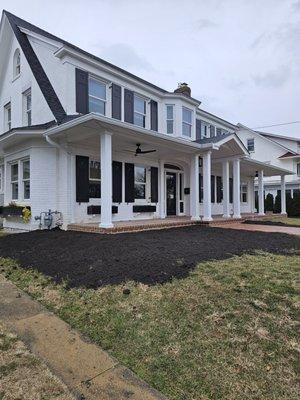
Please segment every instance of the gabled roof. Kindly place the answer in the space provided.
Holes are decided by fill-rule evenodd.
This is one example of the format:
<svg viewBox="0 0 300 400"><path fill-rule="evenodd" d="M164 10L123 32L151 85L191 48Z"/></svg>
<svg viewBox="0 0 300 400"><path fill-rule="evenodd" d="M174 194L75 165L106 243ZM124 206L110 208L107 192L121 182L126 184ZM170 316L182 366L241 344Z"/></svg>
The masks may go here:
<svg viewBox="0 0 300 400"><path fill-rule="evenodd" d="M293 141L300 142L300 131L299 134L299 138L292 137L283 135L276 134L263 132L261 131L255 131L258 133L263 136L275 138L273 139L284 139Z"/></svg>
<svg viewBox="0 0 300 400"><path fill-rule="evenodd" d="M235 140L247 156L249 154L248 150L240 139L236 133L226 133L228 134L215 136L214 137L199 139L197 139L193 142L200 144L209 144L222 145L231 140Z"/></svg>
<svg viewBox="0 0 300 400"><path fill-rule="evenodd" d="M7 18L16 37L25 56L27 61L38 84L50 109L58 123L62 122L66 117L67 115L52 85L42 66L29 41L27 35L21 32L20 28L20 20L23 24L25 21L21 20L17 17L5 11L2 11Z"/></svg>
<svg viewBox="0 0 300 400"><path fill-rule="evenodd" d="M255 134L255 135L260 136L267 141L268 141L274 144L288 152L291 152L295 154L293 155L297 155L297 153L283 145L275 140L261 134L263 133L256 131L240 123L238 123L237 126L239 128L245 129Z"/></svg>

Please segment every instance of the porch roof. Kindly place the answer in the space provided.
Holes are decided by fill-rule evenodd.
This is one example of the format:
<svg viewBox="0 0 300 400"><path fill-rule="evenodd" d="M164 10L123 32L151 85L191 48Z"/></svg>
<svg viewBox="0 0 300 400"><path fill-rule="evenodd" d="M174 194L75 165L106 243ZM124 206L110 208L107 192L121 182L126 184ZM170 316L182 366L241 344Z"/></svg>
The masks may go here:
<svg viewBox="0 0 300 400"><path fill-rule="evenodd" d="M249 157L242 159L241 164L241 174L245 176L256 176L257 171L262 170L263 170L265 178L266 177L284 175L292 175L295 173L294 172L272 165L252 159Z"/></svg>
<svg viewBox="0 0 300 400"><path fill-rule="evenodd" d="M248 153L246 149L238 138L234 133L221 137L215 140L199 142L193 141L180 137L176 137L144 128L128 123L110 118L94 113L90 113L67 122L61 125L53 127L47 130L44 135L59 140L63 140L67 139L68 143L87 139L91 140L95 135L105 131L113 133L113 145L120 145L123 140L125 146L134 145L138 142L143 146L151 145L157 150L157 156L163 156L172 150L187 154L201 154L208 150L212 150L212 158L216 158L230 156L243 156Z"/></svg>

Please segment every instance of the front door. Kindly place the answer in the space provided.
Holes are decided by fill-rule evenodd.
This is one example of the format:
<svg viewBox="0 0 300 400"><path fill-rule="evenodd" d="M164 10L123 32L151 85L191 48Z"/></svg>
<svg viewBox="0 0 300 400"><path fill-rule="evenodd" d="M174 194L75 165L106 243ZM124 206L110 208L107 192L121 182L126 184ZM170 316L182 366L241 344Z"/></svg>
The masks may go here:
<svg viewBox="0 0 300 400"><path fill-rule="evenodd" d="M176 215L176 173L167 172L166 177L166 187L167 199L166 197L167 205L167 215Z"/></svg>

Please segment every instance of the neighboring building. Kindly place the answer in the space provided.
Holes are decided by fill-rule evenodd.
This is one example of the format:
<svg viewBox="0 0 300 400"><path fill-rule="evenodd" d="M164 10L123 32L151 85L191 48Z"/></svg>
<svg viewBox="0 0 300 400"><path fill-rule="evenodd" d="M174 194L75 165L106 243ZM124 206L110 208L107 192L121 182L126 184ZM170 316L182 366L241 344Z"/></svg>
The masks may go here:
<svg viewBox="0 0 300 400"><path fill-rule="evenodd" d="M248 150L251 158L269 164L275 165L281 168L294 172L286 178L286 193L289 193L293 198L294 192L300 192L300 134L299 138L295 138L256 131L250 129L238 123L239 128L236 132ZM281 181L279 176L274 176L272 177L264 178L264 186L265 196L269 193L273 194L274 198L277 194L281 192Z"/></svg>
<svg viewBox="0 0 300 400"><path fill-rule="evenodd" d="M35 230L40 224L33 218L50 209L62 213L63 229L72 223L99 223L102 228L110 228L115 221L160 218L174 215L189 216L194 220L211 220L213 215L240 218L242 213L255 213L254 191L255 177L259 179L259 213L264 214L263 177L281 176L281 187L285 188L285 176L292 173L288 163L283 165L277 162L283 146L246 128L232 124L199 108L200 101L192 97L188 84L182 84L173 92L169 92L82 50L75 46L5 11L2 16L0 28L0 151L1 190L5 207L13 202L19 205L31 207L32 217L27 225L14 218L5 218L4 227ZM245 139L252 134L275 154L271 158L260 155L255 160L249 153ZM284 196L281 211L285 212Z"/></svg>

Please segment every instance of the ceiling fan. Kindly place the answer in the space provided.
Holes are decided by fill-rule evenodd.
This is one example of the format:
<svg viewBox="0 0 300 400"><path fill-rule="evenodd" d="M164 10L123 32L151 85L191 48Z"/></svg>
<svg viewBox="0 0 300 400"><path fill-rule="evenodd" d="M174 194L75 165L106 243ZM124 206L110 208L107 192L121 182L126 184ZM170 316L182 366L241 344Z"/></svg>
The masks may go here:
<svg viewBox="0 0 300 400"><path fill-rule="evenodd" d="M152 149L154 150L143 150L139 147L141 147L141 144L139 143L136 144L137 147L134 153L135 156L156 152L156 150ZM129 151L132 152L134 151Z"/></svg>

